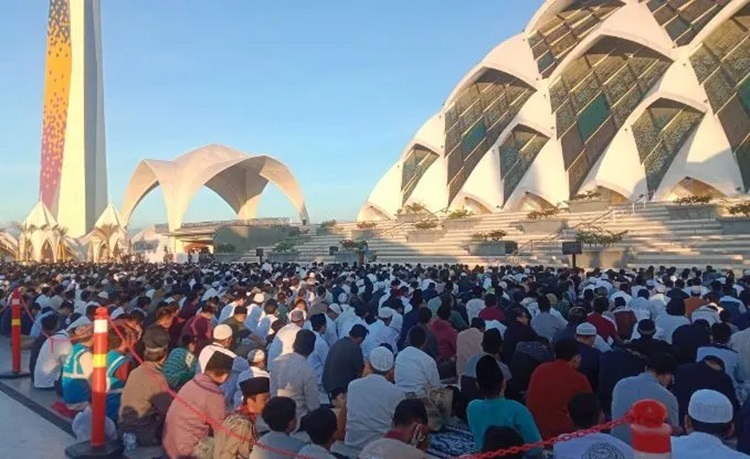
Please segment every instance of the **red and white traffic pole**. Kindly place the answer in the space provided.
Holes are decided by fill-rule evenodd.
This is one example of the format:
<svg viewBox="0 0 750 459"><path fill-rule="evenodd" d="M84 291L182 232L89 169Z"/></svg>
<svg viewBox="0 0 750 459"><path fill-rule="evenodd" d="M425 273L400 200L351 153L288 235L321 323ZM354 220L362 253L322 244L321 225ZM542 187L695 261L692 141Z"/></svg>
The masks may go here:
<svg viewBox="0 0 750 459"><path fill-rule="evenodd" d="M630 413L632 420L630 427L631 431L631 444L633 448L633 459L671 459L671 436L672 430L671 426L665 423L667 416L667 408L661 403L650 398L636 402L633 406Z"/></svg>
<svg viewBox="0 0 750 459"><path fill-rule="evenodd" d="M93 354L93 369L91 377L91 440L69 446L65 452L68 458L110 458L121 457L123 449L121 442L107 440L105 428L107 381L107 363L106 358L108 350L108 311L106 307L100 307L96 310L94 319Z"/></svg>
<svg viewBox="0 0 750 459"><path fill-rule="evenodd" d="M106 379L107 365L106 358L108 350L108 310L104 307L98 307L95 313L94 324L93 349L93 371L91 377L91 387L92 429L91 446L95 448L101 447L106 443L105 428L106 404L107 383Z"/></svg>
<svg viewBox="0 0 750 459"><path fill-rule="evenodd" d="M21 325L22 303L23 299L19 288L16 288L11 295L10 301L11 323L11 359L12 363L10 372L0 374L0 379L12 379L29 376L28 372L22 372L21 367Z"/></svg>

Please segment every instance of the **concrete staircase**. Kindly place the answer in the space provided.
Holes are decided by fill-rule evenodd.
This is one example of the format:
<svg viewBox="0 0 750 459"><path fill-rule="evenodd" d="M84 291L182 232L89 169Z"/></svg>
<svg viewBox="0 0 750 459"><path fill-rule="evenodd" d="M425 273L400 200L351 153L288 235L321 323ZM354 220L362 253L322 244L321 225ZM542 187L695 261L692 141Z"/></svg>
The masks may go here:
<svg viewBox="0 0 750 459"><path fill-rule="evenodd" d="M563 212L560 216L568 220L567 227L559 235L525 234L518 223L526 217L526 212L505 212L471 217L477 221L475 227L467 230L450 230L434 243L408 243L405 235L414 229L413 224L379 221L377 229L381 235L368 240L370 251L377 252L377 262L424 264L455 263L482 265L506 263L541 264L552 266L566 266L570 257L561 255L561 242L575 239L576 228L590 224L613 232L628 231L623 241L616 245L631 248L635 256L634 266L662 265L684 267L711 265L736 269L750 268L750 235L724 236L720 225L715 219L687 220L670 220L665 202L615 206L604 212L572 213ZM508 233L505 239L517 242L519 247L516 255L503 257L482 257L469 255L466 246L474 233L494 230L501 229ZM307 242L298 246L299 262L308 263L313 261L332 262L334 258L328 255L328 247L337 245L340 240L350 238L356 223L339 223L329 234L314 236ZM257 261L254 249L244 255L240 261ZM310 234L316 234L317 227L309 226Z"/></svg>

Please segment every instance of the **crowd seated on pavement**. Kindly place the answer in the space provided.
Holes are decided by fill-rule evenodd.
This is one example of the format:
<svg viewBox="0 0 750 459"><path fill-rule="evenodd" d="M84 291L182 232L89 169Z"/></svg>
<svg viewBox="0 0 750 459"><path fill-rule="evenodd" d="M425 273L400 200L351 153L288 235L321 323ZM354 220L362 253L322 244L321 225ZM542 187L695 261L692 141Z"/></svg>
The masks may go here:
<svg viewBox="0 0 750 459"><path fill-rule="evenodd" d="M468 441L457 454L484 452L557 438L625 416L638 400L653 399L663 403L672 432L673 458L750 457L750 279L750 271L736 272L709 267L681 269L662 266L619 270L502 266L368 264L364 266L328 264L95 264L22 265L0 263L0 334L10 334L10 296L19 291L24 302L22 328L34 390L57 392L56 412L68 416L90 416L95 312L103 306L109 313L106 414L113 437L132 436L139 447L159 447L164 458L272 458L298 455L309 458L420 458L442 453L436 445L447 431L465 431ZM594 432L507 457L552 457L564 459L633 458L634 453L629 426L623 423L610 431Z"/></svg>

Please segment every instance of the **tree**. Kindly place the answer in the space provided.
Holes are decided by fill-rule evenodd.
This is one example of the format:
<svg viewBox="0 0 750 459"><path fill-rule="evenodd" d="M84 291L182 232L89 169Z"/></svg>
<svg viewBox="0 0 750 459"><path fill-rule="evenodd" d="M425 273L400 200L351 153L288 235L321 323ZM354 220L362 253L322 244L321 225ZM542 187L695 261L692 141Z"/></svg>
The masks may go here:
<svg viewBox="0 0 750 459"><path fill-rule="evenodd" d="M57 237L56 258L59 261L65 261L67 253L67 240L68 228L59 225L54 228Z"/></svg>
<svg viewBox="0 0 750 459"><path fill-rule="evenodd" d="M109 257L110 247L113 237L119 232L119 227L114 224L107 223L99 227L95 227L92 233L92 238L100 242L99 258L106 262ZM104 253L103 257L100 255Z"/></svg>

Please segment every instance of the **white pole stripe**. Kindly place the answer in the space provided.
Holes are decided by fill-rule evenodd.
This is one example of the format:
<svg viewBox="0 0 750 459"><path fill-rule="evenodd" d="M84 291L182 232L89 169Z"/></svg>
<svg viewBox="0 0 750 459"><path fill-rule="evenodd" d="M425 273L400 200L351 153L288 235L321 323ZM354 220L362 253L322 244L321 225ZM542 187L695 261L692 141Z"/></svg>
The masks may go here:
<svg viewBox="0 0 750 459"><path fill-rule="evenodd" d="M103 320L99 319L101 320L95 320L94 323L94 332L95 334L102 333L107 333L108 329L107 325L107 320Z"/></svg>

